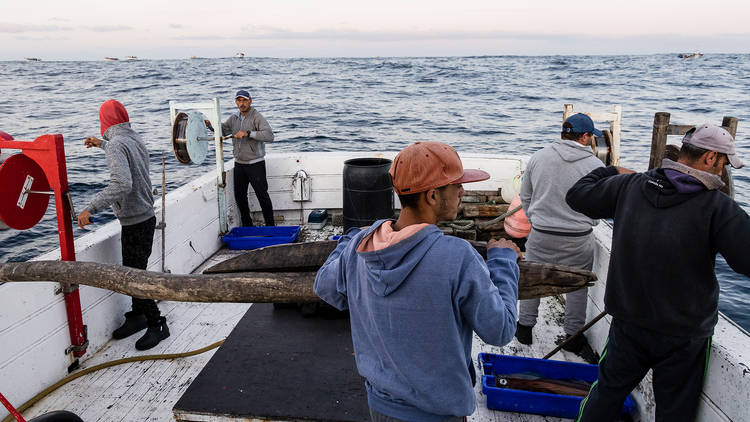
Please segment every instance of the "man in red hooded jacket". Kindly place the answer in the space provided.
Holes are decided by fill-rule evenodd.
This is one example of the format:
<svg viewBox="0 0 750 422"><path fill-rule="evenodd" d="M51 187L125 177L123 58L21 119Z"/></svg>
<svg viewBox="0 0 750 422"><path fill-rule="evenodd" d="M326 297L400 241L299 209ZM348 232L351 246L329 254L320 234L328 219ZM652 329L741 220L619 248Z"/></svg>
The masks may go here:
<svg viewBox="0 0 750 422"><path fill-rule="evenodd" d="M110 99L102 104L100 112L101 133L104 139L90 137L85 140L86 148L99 147L105 151L106 160L110 173L110 181L107 187L95 195L88 206L78 215L78 226L83 227L91 222L90 216L110 206L122 225L121 238L123 265L134 268L147 269L148 259L151 253L156 220L153 208L154 201L149 173L149 155L145 145L140 136L131 128L127 112L123 105L115 100ZM155 301L151 299L132 298L132 310L124 315L126 319L123 325L114 331L113 338L118 339L127 337L147 327L147 332L135 344L137 350L148 350L170 335L165 317L161 316Z"/></svg>

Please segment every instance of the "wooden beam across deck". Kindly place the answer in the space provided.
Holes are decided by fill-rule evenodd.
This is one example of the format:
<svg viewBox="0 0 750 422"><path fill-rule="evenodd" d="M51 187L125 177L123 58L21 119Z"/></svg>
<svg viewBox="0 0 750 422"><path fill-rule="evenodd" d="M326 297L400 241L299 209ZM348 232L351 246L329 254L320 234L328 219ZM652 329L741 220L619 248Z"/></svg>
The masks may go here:
<svg viewBox="0 0 750 422"><path fill-rule="evenodd" d="M336 246L336 241L322 241L272 246L255 250L221 263L206 271L214 274L190 275L181 275L153 272L116 265L84 262L42 261L0 264L0 282L43 282L56 281L61 283L82 284L105 289L140 298L192 302L279 303L299 303L320 301L313 291L313 284L317 270ZM593 284L597 276L592 272L575 268L544 263L522 261L518 263L520 268L519 299L537 298L570 292ZM486 242L471 242L481 255L486 256Z"/></svg>

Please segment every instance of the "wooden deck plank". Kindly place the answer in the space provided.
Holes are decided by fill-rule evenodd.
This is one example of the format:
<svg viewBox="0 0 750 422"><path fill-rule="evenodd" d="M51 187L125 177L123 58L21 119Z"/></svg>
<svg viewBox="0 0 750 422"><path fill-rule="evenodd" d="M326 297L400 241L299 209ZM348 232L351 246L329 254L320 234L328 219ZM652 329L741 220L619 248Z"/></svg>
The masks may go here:
<svg viewBox="0 0 750 422"><path fill-rule="evenodd" d="M142 415L147 416L160 409L152 405L163 399L158 391L173 393L179 386L169 382L183 377L174 373L187 370L194 364L191 360L202 357L191 357L191 358L168 361L156 361L145 371L139 374L137 383L128 389L127 393L117 401L112 410L117 413ZM177 327L182 328L181 335L171 344L166 346L171 350L178 352L190 351L210 344L196 344L211 335L207 330L209 326L208 322L216 319L216 314L198 304L192 304L190 311L185 313L193 317L181 318L180 322L185 323L185 327ZM211 324L210 330L216 330L215 324ZM201 368L206 362L201 362L197 367ZM181 394L174 396L178 399Z"/></svg>
<svg viewBox="0 0 750 422"><path fill-rule="evenodd" d="M165 382L165 377L180 366L176 361L154 361L149 363L148 368L141 371L130 371L130 376L135 375L131 382L129 382L130 387L107 409L116 413L127 414L137 414L147 416L149 412L144 413L142 408L140 413L135 411L138 404L146 400L149 391L156 389ZM186 311L185 327L177 326L176 329L182 329L181 336L176 336L173 340L172 336L164 341L172 341L164 347L179 352L186 350L186 345L193 342L194 337L184 330L193 326L191 323L198 317L195 307L191 307ZM134 366L134 369L139 369Z"/></svg>
<svg viewBox="0 0 750 422"><path fill-rule="evenodd" d="M78 379L62 387L25 412L25 417L30 418L52 410L63 409L72 411L87 421L114 421L133 420L172 421L172 408L192 380L214 353L215 349L200 355L169 361L152 361L121 365L101 370ZM152 350L139 352L133 348L139 334L123 340L111 341L100 351L83 362L82 369L101 363L130 356L166 353L178 353L196 349L225 338L251 304L206 304L163 302L158 305L168 320L171 336Z"/></svg>
<svg viewBox="0 0 750 422"><path fill-rule="evenodd" d="M177 388L187 388L190 382L185 382L186 374L189 379L195 374L189 372L193 366L204 367L209 358L208 353L188 358L175 360L158 375L156 380L150 380L151 388L141 388L139 392L140 396L135 402L130 414L149 414L159 410L164 406L153 406L164 401L164 397L175 395L174 399L167 408L171 418L171 407L182 394L173 394ZM197 344L203 341L209 334L205 329L216 330L215 324L208 328L208 322L215 320L216 314L201 314L196 317L182 336L185 347L175 347L176 351L182 349L187 351L208 345L209 344ZM236 321L232 320L231 327L225 327L230 331ZM191 360L201 360L195 363ZM243 312L238 317L242 316Z"/></svg>
<svg viewBox="0 0 750 422"><path fill-rule="evenodd" d="M106 407L107 411L122 414L133 414L132 410L144 396L148 390L159 384L165 372L174 366L172 361L151 361L129 367L121 377L114 380L115 384L127 386L124 390L120 388L113 388L101 398L109 403ZM177 309L181 310L181 318L175 319L174 329L179 335L171 336L163 341L155 348L148 351L136 353L136 355L162 353L167 350L179 353L186 350L185 344L192 339L186 339L188 333L185 328L192 327L192 323L203 311L203 307L186 304L182 306L172 307L165 303L165 314L170 322L170 315ZM105 419L95 419L93 414L84 413L82 417L87 416L86 420L107 420ZM136 334L130 339L131 346L140 334Z"/></svg>

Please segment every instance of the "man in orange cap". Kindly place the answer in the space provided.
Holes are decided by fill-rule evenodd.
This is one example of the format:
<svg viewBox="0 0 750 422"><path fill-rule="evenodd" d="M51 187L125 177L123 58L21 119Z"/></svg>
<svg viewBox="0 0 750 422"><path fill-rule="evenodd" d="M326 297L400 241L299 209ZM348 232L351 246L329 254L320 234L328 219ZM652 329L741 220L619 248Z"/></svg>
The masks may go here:
<svg viewBox="0 0 750 422"><path fill-rule="evenodd" d="M127 111L120 102L110 99L100 106L100 129L103 139L89 137L84 142L87 148L98 147L104 150L110 175L109 185L93 197L89 204L77 217L80 228L92 223L91 215L110 207L122 225L121 233L122 265L145 270L151 253L156 220L153 209L154 202L149 174L149 154L141 137L131 128ZM123 325L114 331L113 338L121 339L147 328L147 332L136 342L135 347L139 350L146 350L154 347L162 340L170 336L165 317L161 316L155 300L132 297L132 310L126 313Z"/></svg>
<svg viewBox="0 0 750 422"><path fill-rule="evenodd" d="M390 171L402 208L398 220L381 220L366 228L349 230L317 274L314 287L317 295L340 310L349 309L356 362L360 374L365 377L371 416L374 421L458 421L475 411L476 399L473 387L476 377L471 356L472 332L476 332L486 343L503 346L512 339L515 329L519 271L517 263L520 252L513 242L504 239L488 241L487 262L463 239L444 235L435 225L438 221L455 219L464 193L462 184L488 179L490 175L480 170L465 170L456 151L448 145L435 142L418 142L405 148L395 158Z"/></svg>

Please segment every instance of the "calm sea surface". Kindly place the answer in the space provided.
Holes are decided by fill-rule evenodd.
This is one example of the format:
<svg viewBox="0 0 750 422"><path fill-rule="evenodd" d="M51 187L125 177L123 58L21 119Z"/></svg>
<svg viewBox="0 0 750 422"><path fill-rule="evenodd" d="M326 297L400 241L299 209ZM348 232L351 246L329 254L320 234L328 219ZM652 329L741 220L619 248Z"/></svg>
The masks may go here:
<svg viewBox="0 0 750 422"><path fill-rule="evenodd" d="M142 134L151 152L152 182L159 187L161 154L166 151L168 191L173 190L189 179L212 169L212 156L201 167L179 165L171 152L169 100L203 100L220 97L224 117L234 110L233 95L238 88L250 88L254 103L273 127L278 141L268 146L267 151L398 150L416 140L446 141L460 151L528 155L559 137L563 103L573 103L577 110L610 110L613 103L623 106L622 165L641 171L647 168L654 112L671 112L673 123L690 124L705 122L720 124L723 116L739 117L737 138L740 156L750 164L750 55L708 55L698 59L679 60L675 55L585 56L404 58L222 59L66 62L0 62L0 129L24 141L48 133L64 134L71 195L79 212L95 193L106 186L108 175L102 152L83 147L85 137L99 134L98 107L103 101L114 97L126 106L135 130ZM50 206L44 220L28 231L0 230L0 262L23 261L58 246L54 206ZM750 279L733 273L720 258L716 265L722 288L720 309L745 328L750 330L750 315L746 304L750 298ZM750 166L734 172L737 200L746 211L750 211ZM99 216L102 224L114 218L110 211ZM679 143L679 137L670 137L670 143ZM76 237L86 233L76 227Z"/></svg>

